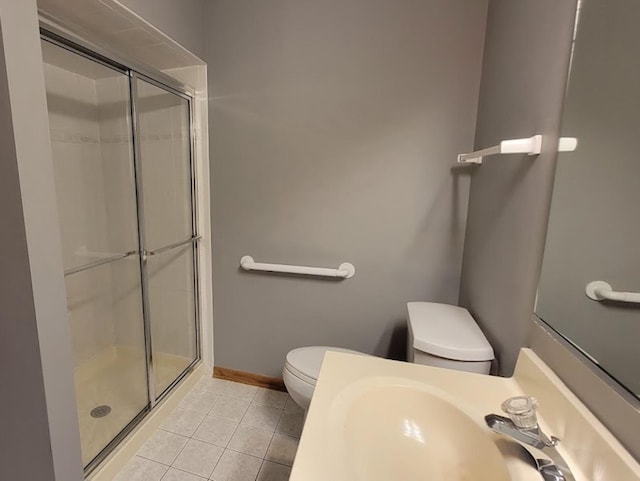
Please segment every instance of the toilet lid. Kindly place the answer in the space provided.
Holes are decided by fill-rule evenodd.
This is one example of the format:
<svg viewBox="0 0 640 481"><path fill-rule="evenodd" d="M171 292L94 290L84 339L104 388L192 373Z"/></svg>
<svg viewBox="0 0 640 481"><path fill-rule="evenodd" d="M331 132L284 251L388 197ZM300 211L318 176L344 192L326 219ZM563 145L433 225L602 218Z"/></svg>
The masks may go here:
<svg viewBox="0 0 640 481"><path fill-rule="evenodd" d="M327 351L348 353L359 355L368 355L357 351L337 347L319 346L312 346L294 349L287 354L285 366L289 371L298 377L314 385L318 378L324 356Z"/></svg>
<svg viewBox="0 0 640 481"><path fill-rule="evenodd" d="M429 302L408 302L407 306L408 312L408 325L413 338L413 347L418 350L432 355L448 359L462 361L490 361L494 359L493 349L469 312L464 308L445 304Z"/></svg>

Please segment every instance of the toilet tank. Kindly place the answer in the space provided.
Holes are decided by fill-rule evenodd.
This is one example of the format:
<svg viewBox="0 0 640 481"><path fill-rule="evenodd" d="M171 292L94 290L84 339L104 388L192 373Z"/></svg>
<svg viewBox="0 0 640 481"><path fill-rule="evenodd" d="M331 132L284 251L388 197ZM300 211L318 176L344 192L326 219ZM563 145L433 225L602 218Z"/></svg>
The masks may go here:
<svg viewBox="0 0 640 481"><path fill-rule="evenodd" d="M469 312L464 308L446 304L427 302L408 302L407 307L408 341L407 346L407 360L413 363L476 373L489 374L494 356L493 349Z"/></svg>

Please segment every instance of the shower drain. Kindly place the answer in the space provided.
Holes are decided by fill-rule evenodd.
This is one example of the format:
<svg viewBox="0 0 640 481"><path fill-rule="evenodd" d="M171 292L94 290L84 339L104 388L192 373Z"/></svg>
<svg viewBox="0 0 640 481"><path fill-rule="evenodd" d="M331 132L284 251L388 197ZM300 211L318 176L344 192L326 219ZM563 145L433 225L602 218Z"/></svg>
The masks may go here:
<svg viewBox="0 0 640 481"><path fill-rule="evenodd" d="M91 410L90 415L94 418L101 418L107 416L111 411L111 407L107 405L100 405Z"/></svg>

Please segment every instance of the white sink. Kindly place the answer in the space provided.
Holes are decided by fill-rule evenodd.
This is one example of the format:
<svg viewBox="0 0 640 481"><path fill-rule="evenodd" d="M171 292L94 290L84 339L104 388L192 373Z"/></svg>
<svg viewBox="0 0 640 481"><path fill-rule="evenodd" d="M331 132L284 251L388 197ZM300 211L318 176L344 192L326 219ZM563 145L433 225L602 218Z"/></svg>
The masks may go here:
<svg viewBox="0 0 640 481"><path fill-rule="evenodd" d="M619 480L640 480L640 466L531 350L522 349L513 378L496 377L336 352L326 354L307 417L289 481L541 481L541 477L520 446L486 427L483 416L499 412L502 401L514 396L535 395L541 402L539 421L544 431L563 439L558 448L578 481ZM543 457L542 453L533 452L534 456Z"/></svg>
<svg viewBox="0 0 640 481"><path fill-rule="evenodd" d="M365 380L354 382L337 394L327 416L328 433L333 442L331 448L337 469L353 481L429 480L458 481L511 481L504 459L481 422L483 418L473 419L461 409L464 403L430 386L404 378L382 377L369 377Z"/></svg>

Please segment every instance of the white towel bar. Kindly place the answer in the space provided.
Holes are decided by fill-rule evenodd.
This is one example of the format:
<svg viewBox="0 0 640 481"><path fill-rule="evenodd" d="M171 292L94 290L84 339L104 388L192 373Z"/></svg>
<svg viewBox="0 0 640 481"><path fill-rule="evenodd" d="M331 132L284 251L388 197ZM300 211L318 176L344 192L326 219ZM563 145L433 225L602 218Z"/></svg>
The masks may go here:
<svg viewBox="0 0 640 481"><path fill-rule="evenodd" d="M240 261L240 265L245 271L254 270L272 272L297 274L327 277L345 278L347 279L353 277L355 273L355 267L350 263L341 263L337 269L288 265L264 263L256 263L251 256L243 256Z"/></svg>
<svg viewBox="0 0 640 481"><path fill-rule="evenodd" d="M634 292L630 292L614 291L611 285L603 281L591 281L586 287L586 293L589 298L596 301L609 300L621 302L636 303L640 303L640 293Z"/></svg>

